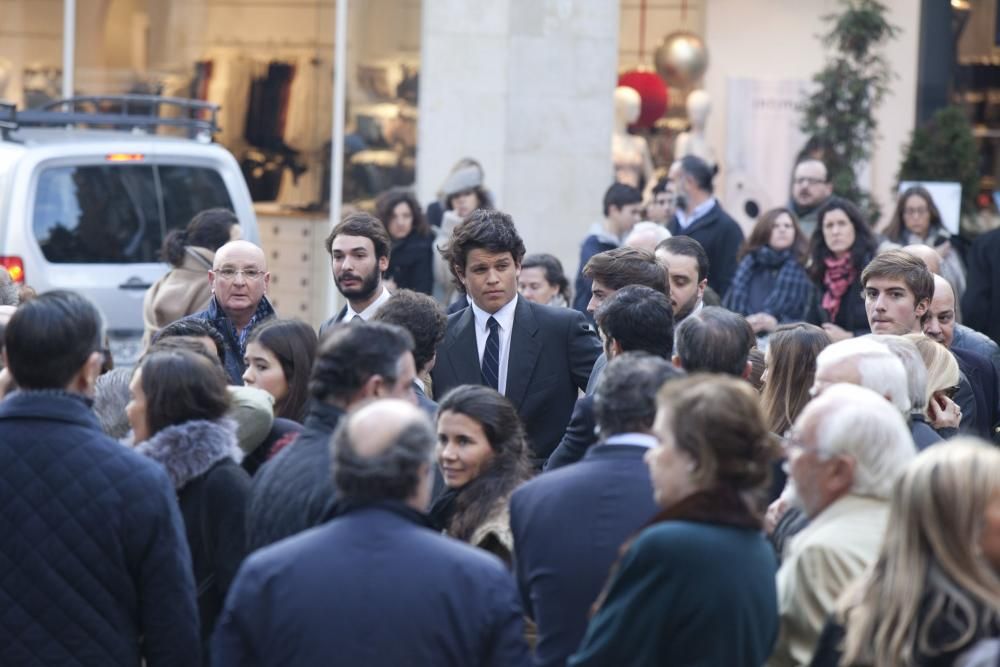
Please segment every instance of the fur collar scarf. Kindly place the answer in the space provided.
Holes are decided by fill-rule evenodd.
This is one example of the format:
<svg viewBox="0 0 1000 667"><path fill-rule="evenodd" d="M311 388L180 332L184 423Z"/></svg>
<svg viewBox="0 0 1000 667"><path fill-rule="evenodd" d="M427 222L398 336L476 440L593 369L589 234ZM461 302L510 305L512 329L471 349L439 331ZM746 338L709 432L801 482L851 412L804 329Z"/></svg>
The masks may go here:
<svg viewBox="0 0 1000 667"><path fill-rule="evenodd" d="M238 464L244 456L238 445L235 422L229 419L213 420L193 420L165 428L149 439L136 446L136 451L160 463L166 470L176 490L180 490L189 482L205 473L220 461L230 457Z"/></svg>

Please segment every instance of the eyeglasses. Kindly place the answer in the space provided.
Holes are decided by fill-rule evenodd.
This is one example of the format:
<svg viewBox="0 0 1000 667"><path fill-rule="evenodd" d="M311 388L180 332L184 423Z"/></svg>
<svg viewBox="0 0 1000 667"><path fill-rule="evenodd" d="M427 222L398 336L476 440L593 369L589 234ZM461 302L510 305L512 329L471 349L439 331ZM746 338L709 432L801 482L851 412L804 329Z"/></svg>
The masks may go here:
<svg viewBox="0 0 1000 667"><path fill-rule="evenodd" d="M246 269L240 270L229 268L223 268L218 270L214 270L214 273L221 278L227 281L235 280L238 275L242 275L247 281L255 281L263 278L266 272L255 269Z"/></svg>
<svg viewBox="0 0 1000 667"><path fill-rule="evenodd" d="M928 213L929 209L925 206L921 207L908 207L904 208L903 213L906 216L911 216L924 215Z"/></svg>
<svg viewBox="0 0 1000 667"><path fill-rule="evenodd" d="M823 179L812 177L796 177L793 182L795 186L802 185L809 185L809 186L822 184L827 182Z"/></svg>

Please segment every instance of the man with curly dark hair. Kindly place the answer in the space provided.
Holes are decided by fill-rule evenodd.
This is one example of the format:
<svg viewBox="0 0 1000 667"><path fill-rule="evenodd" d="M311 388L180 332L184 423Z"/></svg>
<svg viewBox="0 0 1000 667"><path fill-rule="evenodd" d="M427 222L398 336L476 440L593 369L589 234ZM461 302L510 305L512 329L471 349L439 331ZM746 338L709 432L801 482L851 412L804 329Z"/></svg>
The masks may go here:
<svg viewBox="0 0 1000 667"><path fill-rule="evenodd" d="M471 305L449 317L447 335L438 350L438 359L432 372L435 395L442 396L451 388L464 384L482 384L496 389L516 406L526 429L535 463L539 467L557 445L569 420L579 390L584 389L595 361L601 350L600 342L580 312L531 303L517 296L517 281L525 247L510 215L496 210L479 209L470 214L456 229L442 252L456 282L464 287Z"/></svg>

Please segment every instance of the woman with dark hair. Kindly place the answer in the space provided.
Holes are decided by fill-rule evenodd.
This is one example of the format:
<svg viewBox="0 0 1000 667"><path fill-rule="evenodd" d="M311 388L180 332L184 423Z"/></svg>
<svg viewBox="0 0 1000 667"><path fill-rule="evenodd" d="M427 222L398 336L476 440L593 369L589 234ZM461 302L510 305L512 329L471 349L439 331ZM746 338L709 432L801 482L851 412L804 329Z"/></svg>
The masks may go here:
<svg viewBox="0 0 1000 667"><path fill-rule="evenodd" d="M867 665L922 666L998 665L997 641L1000 637L1000 452L985 442L965 437L923 450L893 487L886 533L877 562L842 595L820 638L811 664L820 667ZM967 660L963 658L992 642L991 659Z"/></svg>
<svg viewBox="0 0 1000 667"><path fill-rule="evenodd" d="M901 245L925 245L933 248L941 258L940 265L941 275L951 283L956 295L956 300L960 300L966 285L966 271L961 259L950 241L951 234L943 226L940 213L929 191L921 186L914 186L905 190L900 196L891 220L884 233L887 239Z"/></svg>
<svg viewBox="0 0 1000 667"><path fill-rule="evenodd" d="M434 280L433 267L433 255L434 235L414 195L408 189L394 188L381 195L376 203L376 216L385 226L392 240L392 247L389 266L384 276L391 282L388 289L409 289L427 294L432 293Z"/></svg>
<svg viewBox="0 0 1000 667"><path fill-rule="evenodd" d="M514 546L509 523L508 501L513 490L531 476L524 430L516 410L508 400L491 388L477 385L462 385L447 393L438 405L437 427L438 435L437 458L447 490L433 503L430 514L433 525L451 536L495 554L511 566Z"/></svg>
<svg viewBox="0 0 1000 667"><path fill-rule="evenodd" d="M779 324L800 321L806 317L814 289L804 267L808 254L808 242L801 230L793 212L785 208L775 208L763 214L756 224L737 257L739 263L730 286L723 300L723 307L745 316L756 334L766 334L774 331Z"/></svg>
<svg viewBox="0 0 1000 667"><path fill-rule="evenodd" d="M848 200L833 196L817 211L817 227L811 239L811 263L808 271L820 294L820 300L811 318L812 323L821 325L833 342L870 333L860 279L861 272L876 254L878 241L857 206Z"/></svg>
<svg viewBox="0 0 1000 667"><path fill-rule="evenodd" d="M229 241L240 238L242 233L238 220L233 212L227 209L217 208L202 211L195 215L184 230L176 229L167 234L161 250L162 258L171 265L170 271L154 283L145 294L143 307L145 332L144 339L147 345L157 330L174 321L204 309L211 298L211 287L207 279L207 271L212 269L215 251Z"/></svg>
<svg viewBox="0 0 1000 667"><path fill-rule="evenodd" d="M697 374L665 383L658 396L658 409L653 429L660 443L645 455L656 502L663 510L632 540L622 547L622 554L597 602L585 638L567 665L716 665L730 667L759 667L769 658L778 635L778 609L775 582L776 560L763 534L758 502L766 486L775 448L754 390L746 381L732 377Z"/></svg>
<svg viewBox="0 0 1000 667"><path fill-rule="evenodd" d="M203 650L207 654L208 642L230 585L245 555L245 509L249 492L250 478L238 463L243 454L237 445L236 424L224 416L230 406L226 377L221 367L206 356L181 349L153 351L142 359L130 383L131 399L126 408L137 451L162 464L176 490L191 553L202 630Z"/></svg>
<svg viewBox="0 0 1000 667"><path fill-rule="evenodd" d="M527 300L535 303L557 307L568 307L572 300L571 289L561 263L556 257L550 254L542 253L526 255L523 260L521 266L521 272L518 278L518 293Z"/></svg>
<svg viewBox="0 0 1000 667"><path fill-rule="evenodd" d="M308 384L318 344L317 335L311 326L299 320L284 319L267 322L252 332L247 343L245 361L247 369L243 375L245 385L266 391L275 399L274 416L302 423L308 408Z"/></svg>

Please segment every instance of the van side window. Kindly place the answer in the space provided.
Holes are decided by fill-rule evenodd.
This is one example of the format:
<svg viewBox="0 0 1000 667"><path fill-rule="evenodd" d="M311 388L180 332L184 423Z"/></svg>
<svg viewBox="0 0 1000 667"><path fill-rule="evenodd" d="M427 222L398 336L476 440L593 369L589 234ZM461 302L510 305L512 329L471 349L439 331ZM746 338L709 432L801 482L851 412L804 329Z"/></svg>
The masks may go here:
<svg viewBox="0 0 1000 667"><path fill-rule="evenodd" d="M47 261L55 263L143 263L160 261L159 253L165 233L170 229L183 228L197 211L216 206L233 207L220 175L211 169L175 166L155 167L151 165L89 165L47 168L39 174L32 225L35 237Z"/></svg>

